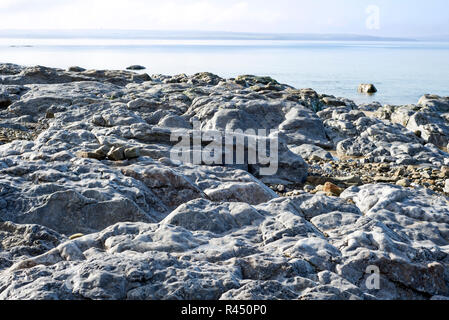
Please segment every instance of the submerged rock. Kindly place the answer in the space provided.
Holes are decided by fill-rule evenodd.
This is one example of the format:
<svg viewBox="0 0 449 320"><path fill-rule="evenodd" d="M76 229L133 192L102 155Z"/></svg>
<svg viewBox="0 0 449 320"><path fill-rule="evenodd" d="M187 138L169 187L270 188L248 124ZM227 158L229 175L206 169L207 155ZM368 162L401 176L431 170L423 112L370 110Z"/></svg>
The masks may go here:
<svg viewBox="0 0 449 320"><path fill-rule="evenodd" d="M358 88L358 92L363 93L370 94L375 93L377 92L377 88L372 84L360 84Z"/></svg>
<svg viewBox="0 0 449 320"><path fill-rule="evenodd" d="M83 68L78 66L72 66L68 68L67 71L72 72L83 72L87 70Z"/></svg>
<svg viewBox="0 0 449 320"><path fill-rule="evenodd" d="M142 70L147 69L143 66L139 65L133 65L126 68L128 70Z"/></svg>

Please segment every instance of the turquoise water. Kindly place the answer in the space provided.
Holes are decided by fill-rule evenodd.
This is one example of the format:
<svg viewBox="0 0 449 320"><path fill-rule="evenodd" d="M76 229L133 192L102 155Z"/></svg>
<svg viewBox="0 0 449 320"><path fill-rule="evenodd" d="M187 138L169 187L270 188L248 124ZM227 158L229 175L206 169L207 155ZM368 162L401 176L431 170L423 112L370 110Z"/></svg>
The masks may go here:
<svg viewBox="0 0 449 320"><path fill-rule="evenodd" d="M78 65L86 68L107 69L122 69L133 64L146 65L148 74L191 74L203 71L209 71L224 77L234 77L241 74L267 75L298 88L313 88L319 92L352 99L358 102L378 101L382 103L397 104L416 103L423 94L430 93L449 96L449 43L413 42L362 42L340 41L275 41L219 40L215 41L175 40L132 40L72 39L68 40L54 39L41 40L37 39L0 39L0 62L9 62L26 65L42 65L63 68L74 65ZM361 83L374 83L380 92L372 96L357 94L357 86Z"/></svg>

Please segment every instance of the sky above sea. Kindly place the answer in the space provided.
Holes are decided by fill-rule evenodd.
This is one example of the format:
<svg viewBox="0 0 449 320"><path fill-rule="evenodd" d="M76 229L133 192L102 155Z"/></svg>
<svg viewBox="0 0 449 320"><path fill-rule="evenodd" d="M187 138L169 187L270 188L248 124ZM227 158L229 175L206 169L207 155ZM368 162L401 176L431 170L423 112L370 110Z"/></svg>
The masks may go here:
<svg viewBox="0 0 449 320"><path fill-rule="evenodd" d="M404 37L431 36L441 34L449 35L448 0L313 0L225 0L108 0L0 0L0 29L26 29L30 30L43 29L61 30L66 29L104 29L184 30L221 31L271 33L344 33L367 34L377 36Z"/></svg>

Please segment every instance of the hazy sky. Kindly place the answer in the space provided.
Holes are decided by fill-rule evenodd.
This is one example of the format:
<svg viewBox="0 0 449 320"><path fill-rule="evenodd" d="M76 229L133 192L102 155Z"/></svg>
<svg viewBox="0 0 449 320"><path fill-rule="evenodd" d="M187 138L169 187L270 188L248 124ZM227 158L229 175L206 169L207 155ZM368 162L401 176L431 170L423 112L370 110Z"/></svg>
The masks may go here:
<svg viewBox="0 0 449 320"><path fill-rule="evenodd" d="M254 32L319 33L351 33L390 36L416 36L449 34L448 0L307 0L276 0L269 1L259 0L114 0L0 0L0 29L137 29L160 30L196 30Z"/></svg>

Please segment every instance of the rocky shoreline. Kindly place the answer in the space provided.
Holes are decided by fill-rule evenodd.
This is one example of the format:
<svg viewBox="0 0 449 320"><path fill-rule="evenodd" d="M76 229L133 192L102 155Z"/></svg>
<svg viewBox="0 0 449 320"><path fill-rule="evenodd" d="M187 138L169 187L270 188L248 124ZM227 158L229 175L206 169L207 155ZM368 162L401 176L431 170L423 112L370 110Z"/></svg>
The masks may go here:
<svg viewBox="0 0 449 320"><path fill-rule="evenodd" d="M449 98L426 94L414 105L398 106L374 104L358 105L351 100L318 93L311 89L296 89L268 77L246 76L224 79L210 73L168 76L117 70L87 70L74 66L67 70L0 64L0 299L362 299L449 299L449 102ZM279 138L279 160L277 174L262 176L260 166L248 162L232 165L182 164L170 158L170 151L176 143L170 133L177 131L193 135L193 121L199 121L203 132L256 129L273 130ZM379 289L368 286L371 274L366 271L375 266L380 272Z"/></svg>

